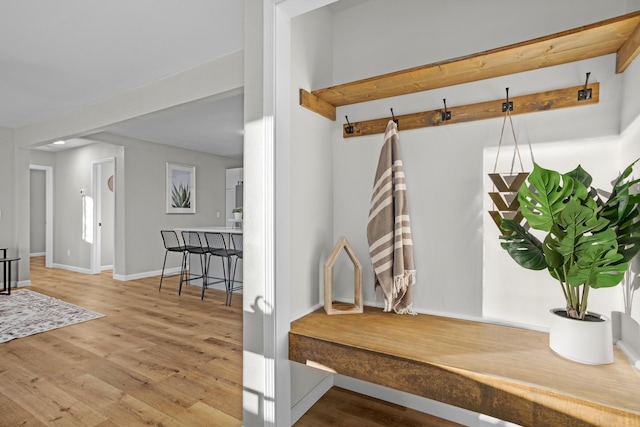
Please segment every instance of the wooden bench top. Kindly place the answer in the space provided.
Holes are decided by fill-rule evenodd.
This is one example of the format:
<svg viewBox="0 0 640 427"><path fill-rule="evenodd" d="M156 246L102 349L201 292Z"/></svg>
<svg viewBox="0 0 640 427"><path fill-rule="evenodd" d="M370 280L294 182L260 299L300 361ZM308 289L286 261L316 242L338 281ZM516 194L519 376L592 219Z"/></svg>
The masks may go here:
<svg viewBox="0 0 640 427"><path fill-rule="evenodd" d="M379 308L366 307L363 314L337 315L329 316L321 309L293 322L289 335L289 359L301 363L314 362L344 375L375 383L527 426L640 426L640 372L633 368L621 352L615 348L615 362L609 365L593 366L571 362L556 355L548 348L548 334L511 327L422 314L414 316L385 313Z"/></svg>

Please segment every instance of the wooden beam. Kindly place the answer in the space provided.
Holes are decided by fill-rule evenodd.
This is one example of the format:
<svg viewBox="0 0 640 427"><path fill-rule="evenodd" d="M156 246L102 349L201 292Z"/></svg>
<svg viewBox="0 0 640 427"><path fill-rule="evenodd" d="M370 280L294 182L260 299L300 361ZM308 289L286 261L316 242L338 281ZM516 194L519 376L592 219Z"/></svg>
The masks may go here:
<svg viewBox="0 0 640 427"><path fill-rule="evenodd" d="M640 426L640 400L637 395L640 385L640 376L619 349L614 349L615 361L608 365L595 366L582 365L557 356L548 348L548 333L422 314L415 316L401 316L382 312L381 308L365 307L364 313L350 316L328 316L320 309L292 323L289 335L289 359L301 363L314 362L315 366L323 366L337 373L446 403L524 426Z"/></svg>
<svg viewBox="0 0 640 427"><path fill-rule="evenodd" d="M326 101L311 93L303 89L300 89L300 105L301 105L333 121L337 120L336 119L336 108L332 105Z"/></svg>
<svg viewBox="0 0 640 427"><path fill-rule="evenodd" d="M443 109L434 110L404 115L396 116L398 120L398 127L400 131L481 120L505 116L502 108L505 98L474 104L452 107L448 107L447 111L451 112L451 120L442 121L442 115ZM578 91L584 89L584 85L516 97L508 99L513 103L512 115L544 111L577 106L594 104L599 102L599 82L587 85L592 91L591 99L578 100ZM343 137L346 138L383 133L391 117L351 123L354 131L350 135L346 132L348 124L343 124Z"/></svg>
<svg viewBox="0 0 640 427"><path fill-rule="evenodd" d="M616 73L622 73L640 53L640 24L638 24L635 29L618 51L617 56L616 69Z"/></svg>
<svg viewBox="0 0 640 427"><path fill-rule="evenodd" d="M335 107L423 91L548 67L614 53L619 51L640 23L640 11L547 36L458 58L443 61L330 87L313 91L313 95ZM631 42L625 49L637 50ZM629 63L632 56L624 56Z"/></svg>

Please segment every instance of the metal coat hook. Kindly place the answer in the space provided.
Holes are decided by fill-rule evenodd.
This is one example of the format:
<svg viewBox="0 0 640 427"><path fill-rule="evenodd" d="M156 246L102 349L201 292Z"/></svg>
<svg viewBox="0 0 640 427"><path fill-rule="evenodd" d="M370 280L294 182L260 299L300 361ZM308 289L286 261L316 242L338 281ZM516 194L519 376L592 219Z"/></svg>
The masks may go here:
<svg viewBox="0 0 640 427"><path fill-rule="evenodd" d="M392 115L392 119L396 124L399 130L399 120L395 118L394 111L393 113L393 108L390 108L391 113Z"/></svg>
<svg viewBox="0 0 640 427"><path fill-rule="evenodd" d="M513 111L513 102L511 101L509 101L509 89L507 86L506 91L506 102L502 103L502 112Z"/></svg>
<svg viewBox="0 0 640 427"><path fill-rule="evenodd" d="M442 121L444 121L451 120L452 116L451 117L451 112L447 110L446 101L446 99L443 99L444 106L444 110L445 111L441 112Z"/></svg>
<svg viewBox="0 0 640 427"><path fill-rule="evenodd" d="M349 116L345 116L346 122L347 120L347 125L344 129L346 134L353 134L354 132L354 128L350 123L348 117Z"/></svg>
<svg viewBox="0 0 640 427"><path fill-rule="evenodd" d="M588 88L587 89L590 72L586 72L586 78L585 82L584 89L578 91L578 99L579 101L591 99L592 97L592 89Z"/></svg>

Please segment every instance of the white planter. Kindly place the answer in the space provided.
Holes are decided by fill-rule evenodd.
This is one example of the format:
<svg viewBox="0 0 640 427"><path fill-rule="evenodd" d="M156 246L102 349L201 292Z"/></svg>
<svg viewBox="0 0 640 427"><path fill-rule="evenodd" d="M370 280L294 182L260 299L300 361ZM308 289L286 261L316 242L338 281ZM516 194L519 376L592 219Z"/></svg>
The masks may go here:
<svg viewBox="0 0 640 427"><path fill-rule="evenodd" d="M549 334L549 345L552 351L563 357L576 362L595 365L612 363L614 359L613 352L612 326L609 318L595 313L587 312L588 315L599 317L602 321L584 321L565 317L555 312L565 312L565 309L552 309Z"/></svg>
<svg viewBox="0 0 640 427"><path fill-rule="evenodd" d="M234 215L234 219L237 220L241 220L242 218L242 212L234 212L233 215Z"/></svg>

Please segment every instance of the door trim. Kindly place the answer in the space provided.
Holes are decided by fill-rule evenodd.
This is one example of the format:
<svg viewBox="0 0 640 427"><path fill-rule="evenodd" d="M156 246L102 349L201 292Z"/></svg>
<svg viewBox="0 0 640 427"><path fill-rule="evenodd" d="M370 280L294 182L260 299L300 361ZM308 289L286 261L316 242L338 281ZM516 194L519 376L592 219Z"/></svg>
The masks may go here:
<svg viewBox="0 0 640 427"><path fill-rule="evenodd" d="M45 172L45 268L51 268L53 264L53 166L30 164L29 167L30 170L41 170Z"/></svg>
<svg viewBox="0 0 640 427"><path fill-rule="evenodd" d="M116 161L115 157L109 157L92 161L92 183L93 209L93 242L91 250L91 259L90 266L91 274L99 274L101 271L101 245L102 237L101 228L99 224L102 220L101 216L102 196L101 184L102 166L104 164L112 162L114 170L114 180L115 174ZM115 256L114 259L114 266L113 270L115 273ZM114 184L114 198L115 196L115 182ZM113 216L115 221L115 211ZM114 225L114 234L115 232L115 223Z"/></svg>

